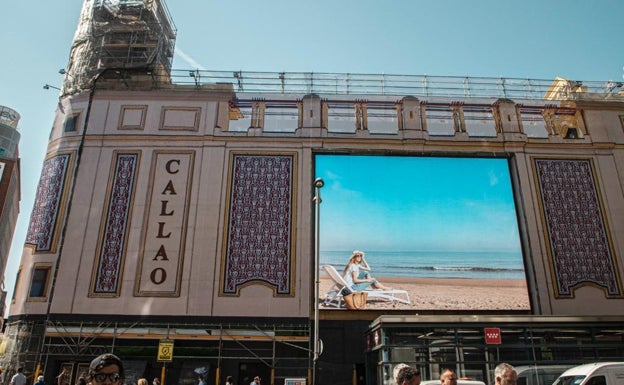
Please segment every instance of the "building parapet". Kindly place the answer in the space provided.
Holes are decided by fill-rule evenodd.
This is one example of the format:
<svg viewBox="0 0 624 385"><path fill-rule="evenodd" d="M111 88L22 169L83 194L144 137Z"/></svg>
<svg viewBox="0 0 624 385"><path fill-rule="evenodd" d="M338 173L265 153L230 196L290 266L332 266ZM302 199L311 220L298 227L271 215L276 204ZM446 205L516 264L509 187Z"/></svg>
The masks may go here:
<svg viewBox="0 0 624 385"><path fill-rule="evenodd" d="M505 78L384 74L321 73L311 72L262 72L195 70L172 70L170 80L173 84L184 85L192 85L199 88L203 85L225 83L232 84L235 92L258 93L339 95L373 95L462 98L503 98L517 100L604 100L624 101L623 83L610 81L574 81L561 78L551 79ZM163 84L170 79L163 79Z"/></svg>

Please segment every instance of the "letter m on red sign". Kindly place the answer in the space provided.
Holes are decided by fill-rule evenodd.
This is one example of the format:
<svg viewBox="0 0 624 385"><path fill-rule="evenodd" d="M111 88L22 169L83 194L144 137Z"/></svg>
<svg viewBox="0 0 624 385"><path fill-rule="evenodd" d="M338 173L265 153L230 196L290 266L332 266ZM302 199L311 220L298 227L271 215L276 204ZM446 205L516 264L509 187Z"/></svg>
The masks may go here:
<svg viewBox="0 0 624 385"><path fill-rule="evenodd" d="M485 343L488 344L501 344L502 342L500 328L484 328L485 338Z"/></svg>

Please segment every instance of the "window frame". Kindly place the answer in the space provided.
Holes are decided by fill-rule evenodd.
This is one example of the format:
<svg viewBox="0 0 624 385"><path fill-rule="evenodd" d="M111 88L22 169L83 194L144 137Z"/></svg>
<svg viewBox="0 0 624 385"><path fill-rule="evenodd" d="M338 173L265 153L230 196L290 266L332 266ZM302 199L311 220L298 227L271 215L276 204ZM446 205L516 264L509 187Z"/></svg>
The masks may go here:
<svg viewBox="0 0 624 385"><path fill-rule="evenodd" d="M48 299L50 283L52 264L48 263L38 263L33 266L31 273L30 282L28 293L27 301L36 302L47 301ZM33 296L33 292L36 275L37 271L46 271L45 278L41 284L42 287L40 291L41 295L39 296Z"/></svg>
<svg viewBox="0 0 624 385"><path fill-rule="evenodd" d="M79 132L79 126L80 122L81 112L77 112L67 115L63 123L63 132L66 133L74 133ZM72 122L72 130L68 130L69 121L70 122Z"/></svg>

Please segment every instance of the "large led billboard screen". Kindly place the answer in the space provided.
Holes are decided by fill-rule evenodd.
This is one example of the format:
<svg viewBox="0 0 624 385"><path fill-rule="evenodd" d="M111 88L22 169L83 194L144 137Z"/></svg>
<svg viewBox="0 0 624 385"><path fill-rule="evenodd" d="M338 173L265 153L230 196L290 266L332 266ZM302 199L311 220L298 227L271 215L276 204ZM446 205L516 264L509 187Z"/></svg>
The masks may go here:
<svg viewBox="0 0 624 385"><path fill-rule="evenodd" d="M370 295L366 308L397 310L530 310L529 300L508 158L337 155L318 154L315 158L315 174L322 179L319 228L320 298L337 298L331 289L336 280L329 277L325 266L332 266L343 278L366 281L365 266L370 267L370 274L378 283L380 288L392 288L398 295L407 292L410 304L389 300L387 296ZM355 250L364 252L364 261L360 262L358 276L353 277L357 270L346 268ZM321 309L336 309L329 300Z"/></svg>

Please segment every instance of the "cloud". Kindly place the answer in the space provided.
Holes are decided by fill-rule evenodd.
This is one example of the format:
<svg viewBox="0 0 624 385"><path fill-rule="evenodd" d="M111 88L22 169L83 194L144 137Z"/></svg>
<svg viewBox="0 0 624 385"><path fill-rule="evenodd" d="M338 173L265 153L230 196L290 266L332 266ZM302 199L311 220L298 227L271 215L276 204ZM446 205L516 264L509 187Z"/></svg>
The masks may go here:
<svg viewBox="0 0 624 385"><path fill-rule="evenodd" d="M193 68L200 70L206 70L206 68L204 67L189 55L182 50L181 48L177 47L176 46L175 51L181 59Z"/></svg>
<svg viewBox="0 0 624 385"><path fill-rule="evenodd" d="M490 186L496 186L498 183L499 179L497 175L496 175L494 171L490 170L488 174L489 174L489 180Z"/></svg>

